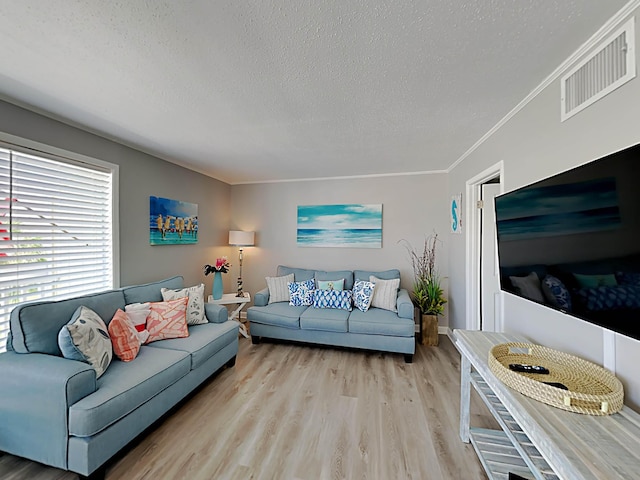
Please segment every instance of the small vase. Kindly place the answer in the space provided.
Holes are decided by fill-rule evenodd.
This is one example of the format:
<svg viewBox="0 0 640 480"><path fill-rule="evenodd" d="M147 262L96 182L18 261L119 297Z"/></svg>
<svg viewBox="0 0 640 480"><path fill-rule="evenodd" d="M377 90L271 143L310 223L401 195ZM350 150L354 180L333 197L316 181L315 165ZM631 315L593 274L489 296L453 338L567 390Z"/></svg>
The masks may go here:
<svg viewBox="0 0 640 480"><path fill-rule="evenodd" d="M214 274L212 289L212 295L214 300L218 300L222 298L223 294L223 283L222 276L221 272L217 271Z"/></svg>

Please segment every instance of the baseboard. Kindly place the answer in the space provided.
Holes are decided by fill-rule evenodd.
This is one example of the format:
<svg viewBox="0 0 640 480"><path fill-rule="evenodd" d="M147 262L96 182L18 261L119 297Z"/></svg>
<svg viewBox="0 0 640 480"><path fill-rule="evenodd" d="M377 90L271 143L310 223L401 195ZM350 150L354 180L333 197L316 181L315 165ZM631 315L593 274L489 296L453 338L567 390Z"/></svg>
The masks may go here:
<svg viewBox="0 0 640 480"><path fill-rule="evenodd" d="M448 327L447 328L446 326L447 330L446 334L454 345L455 345L455 339L453 335L453 331Z"/></svg>

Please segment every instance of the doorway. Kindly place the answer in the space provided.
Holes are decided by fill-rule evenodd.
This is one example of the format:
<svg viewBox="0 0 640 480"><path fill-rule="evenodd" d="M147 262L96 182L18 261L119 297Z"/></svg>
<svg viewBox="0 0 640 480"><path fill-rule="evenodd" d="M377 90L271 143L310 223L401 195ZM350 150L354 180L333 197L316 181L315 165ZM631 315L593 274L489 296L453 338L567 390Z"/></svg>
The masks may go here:
<svg viewBox="0 0 640 480"><path fill-rule="evenodd" d="M466 206L467 215L466 246L466 328L471 330L498 331L503 331L502 312L502 296L500 292L499 275L497 260L497 247L493 201L495 196L503 192L503 162L499 162L466 182L467 201Z"/></svg>

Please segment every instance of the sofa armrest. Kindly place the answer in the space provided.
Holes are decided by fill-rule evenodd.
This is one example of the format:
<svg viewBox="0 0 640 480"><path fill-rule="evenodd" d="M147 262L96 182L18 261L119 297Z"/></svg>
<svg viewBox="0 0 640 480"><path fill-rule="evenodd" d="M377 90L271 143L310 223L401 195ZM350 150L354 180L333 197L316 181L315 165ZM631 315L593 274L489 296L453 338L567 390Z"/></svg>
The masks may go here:
<svg viewBox="0 0 640 480"><path fill-rule="evenodd" d="M254 306L264 306L268 305L269 301L269 290L268 288L264 288L256 293L254 296Z"/></svg>
<svg viewBox="0 0 640 480"><path fill-rule="evenodd" d="M95 370L85 363L45 354L20 354L13 352L0 353L0 383L2 391L0 398L0 416L3 420L0 426L0 450L59 468L67 468L68 420L68 407L88 395L96 391L97 387Z"/></svg>
<svg viewBox="0 0 640 480"><path fill-rule="evenodd" d="M400 289L398 293L397 300L397 304L398 316L402 318L414 319L414 306L412 301L407 290L405 289Z"/></svg>
<svg viewBox="0 0 640 480"><path fill-rule="evenodd" d="M227 308L221 305L210 303L205 303L205 313L207 320L211 323L223 323L228 321L228 312Z"/></svg>

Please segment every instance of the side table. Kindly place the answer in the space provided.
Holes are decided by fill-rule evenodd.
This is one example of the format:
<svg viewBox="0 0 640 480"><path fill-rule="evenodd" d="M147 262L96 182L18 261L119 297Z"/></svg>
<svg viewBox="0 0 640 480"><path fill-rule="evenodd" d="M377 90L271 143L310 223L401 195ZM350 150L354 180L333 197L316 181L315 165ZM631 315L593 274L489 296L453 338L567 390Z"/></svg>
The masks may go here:
<svg viewBox="0 0 640 480"><path fill-rule="evenodd" d="M208 298L208 303L211 303L219 305L230 305L237 304L237 307L229 315L228 320L237 320L240 324L240 333L246 338L250 338L246 327L240 318L240 313L247 303L251 300L249 292L244 292L242 297L237 297L235 293L223 294L222 299L214 300L211 294Z"/></svg>

